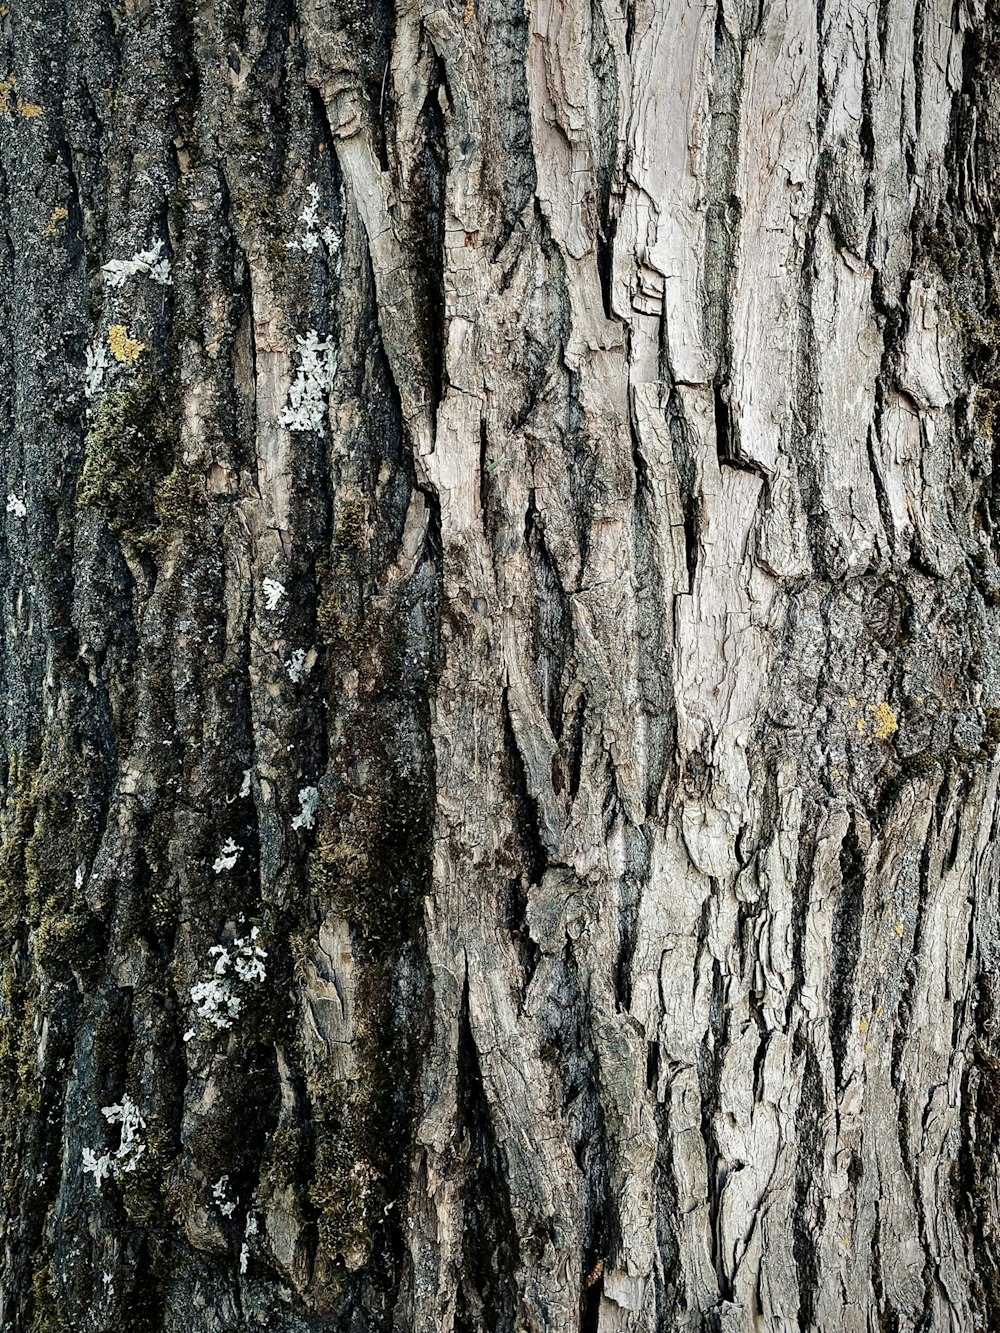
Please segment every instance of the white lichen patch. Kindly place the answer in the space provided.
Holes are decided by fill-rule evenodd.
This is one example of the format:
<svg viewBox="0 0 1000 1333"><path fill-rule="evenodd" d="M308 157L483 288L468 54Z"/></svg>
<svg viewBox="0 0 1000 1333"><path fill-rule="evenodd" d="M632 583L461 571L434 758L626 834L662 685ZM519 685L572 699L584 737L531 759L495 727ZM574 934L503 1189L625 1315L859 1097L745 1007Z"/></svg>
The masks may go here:
<svg viewBox="0 0 1000 1333"><path fill-rule="evenodd" d="M246 936L237 937L230 946L220 945L212 946L209 951L213 961L211 977L192 986L190 992L196 1014L218 1030L230 1029L242 1009L246 987L260 985L266 978L265 961L268 953L258 944L259 930L255 925ZM191 1040L195 1034L193 1028L184 1035L185 1042Z"/></svg>
<svg viewBox="0 0 1000 1333"><path fill-rule="evenodd" d="M131 277L144 276L161 285L171 285L171 262L163 253L163 240L157 240L148 251L136 253L130 260L113 260L103 265L103 271L109 286L113 288L121 287Z"/></svg>
<svg viewBox="0 0 1000 1333"><path fill-rule="evenodd" d="M6 512L13 515L18 518L22 518L26 516L27 512L27 508L24 500L13 493L9 493L7 497Z"/></svg>
<svg viewBox="0 0 1000 1333"><path fill-rule="evenodd" d="M213 864L213 870L217 874L224 870L230 870L234 867L243 848L230 838L223 845L219 856Z"/></svg>
<svg viewBox="0 0 1000 1333"><path fill-rule="evenodd" d="M280 424L295 432L322 431L326 411L326 398L333 385L337 368L336 356L331 340L321 338L315 330L309 330L304 337L296 337L300 359L300 365L290 389L288 403L279 418Z"/></svg>
<svg viewBox="0 0 1000 1333"><path fill-rule="evenodd" d="M102 1112L109 1124L119 1124L121 1128L120 1145L115 1156L116 1172L133 1172L146 1149L146 1144L141 1140L140 1131L146 1128L146 1124L135 1103L125 1094L122 1103L102 1108Z"/></svg>
<svg viewBox="0 0 1000 1333"><path fill-rule="evenodd" d="M127 1094L120 1103L102 1108L102 1113L110 1125L121 1125L119 1146L114 1154L98 1153L90 1147L83 1147L82 1152L83 1171L94 1176L95 1187L99 1190L105 1177L134 1172L147 1147L140 1134L146 1127L146 1123L136 1105Z"/></svg>
<svg viewBox="0 0 1000 1333"><path fill-rule="evenodd" d="M227 1188L229 1180L228 1174L224 1174L212 1187L213 1196L223 1216L228 1217L235 1211L236 1203L227 1198Z"/></svg>
<svg viewBox="0 0 1000 1333"><path fill-rule="evenodd" d="M248 768L243 771L243 780L238 794L239 798L243 799L249 796L251 791L251 778L252 770Z"/></svg>
<svg viewBox="0 0 1000 1333"><path fill-rule="evenodd" d="M278 581L268 577L263 580L262 587L265 599L266 610L272 611L276 609L280 602L286 595L286 588Z"/></svg>
<svg viewBox="0 0 1000 1333"><path fill-rule="evenodd" d="M109 364L107 347L103 340L90 344L86 350L86 363L84 371L84 391L87 399L93 401L101 391Z"/></svg>
<svg viewBox="0 0 1000 1333"><path fill-rule="evenodd" d="M300 790L298 796L301 809L299 814L292 819L292 828L297 830L303 828L310 829L314 827L316 814L319 802L319 793L317 787L309 786Z"/></svg>
<svg viewBox="0 0 1000 1333"><path fill-rule="evenodd" d="M329 225L322 226L320 222L320 190L318 184L312 182L307 188L307 200L299 217L299 221L303 229L301 237L287 243L288 250L300 250L308 254L314 253L322 242L332 256L340 249L340 239Z"/></svg>
<svg viewBox="0 0 1000 1333"><path fill-rule="evenodd" d="M94 1150L85 1146L82 1150L83 1172L93 1174L95 1187L100 1191L104 1178L111 1174L112 1169L110 1156L107 1154L97 1155Z"/></svg>
<svg viewBox="0 0 1000 1333"><path fill-rule="evenodd" d="M231 983L227 980L212 977L206 981L197 983L191 987L190 995L195 1005L196 1015L205 1020L218 1029L228 1029L232 1027L232 1021L237 1018L242 1007L242 999L233 993Z"/></svg>
<svg viewBox="0 0 1000 1333"><path fill-rule="evenodd" d="M250 1254L249 1240L258 1233L258 1220L250 1213L246 1220L244 1239L240 1253L239 1267L241 1275L246 1273Z"/></svg>
<svg viewBox="0 0 1000 1333"><path fill-rule="evenodd" d="M298 649L293 652L291 657L286 663L286 667L289 677L293 683L298 683L301 678L307 658L306 650Z"/></svg>

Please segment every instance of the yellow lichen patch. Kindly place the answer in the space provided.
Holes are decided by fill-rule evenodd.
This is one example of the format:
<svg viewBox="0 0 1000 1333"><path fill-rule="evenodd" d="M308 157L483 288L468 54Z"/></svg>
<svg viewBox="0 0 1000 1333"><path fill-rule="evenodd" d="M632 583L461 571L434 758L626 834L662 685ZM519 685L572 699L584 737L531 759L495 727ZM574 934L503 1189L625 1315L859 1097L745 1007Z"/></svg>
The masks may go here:
<svg viewBox="0 0 1000 1333"><path fill-rule="evenodd" d="M866 1035L869 1029L869 1024L866 1019L862 1018L859 1023L859 1030L862 1035Z"/></svg>
<svg viewBox="0 0 1000 1333"><path fill-rule="evenodd" d="M851 696L848 700L848 704L851 709L855 709L857 706L857 701L856 697Z"/></svg>
<svg viewBox="0 0 1000 1333"><path fill-rule="evenodd" d="M10 114L13 109L22 117L30 119L43 115L43 108L39 105L25 100L17 94L18 82L16 75L11 74L0 80L0 113ZM12 98L14 102L12 107Z"/></svg>
<svg viewBox="0 0 1000 1333"><path fill-rule="evenodd" d="M898 721L897 714L887 702L883 701L876 705L869 706L869 712L872 716L875 737L880 740L885 740L898 730Z"/></svg>
<svg viewBox="0 0 1000 1333"><path fill-rule="evenodd" d="M54 209L51 215L49 224L45 230L45 235L56 235L58 231L60 224L65 223L69 216L68 209L60 205Z"/></svg>
<svg viewBox="0 0 1000 1333"><path fill-rule="evenodd" d="M864 718L858 718L856 723L857 731L862 734L866 728L866 724Z"/></svg>
<svg viewBox="0 0 1000 1333"><path fill-rule="evenodd" d="M145 349L145 344L131 338L125 325L115 325L110 327L108 337L109 344L112 354L119 363L133 364Z"/></svg>
<svg viewBox="0 0 1000 1333"><path fill-rule="evenodd" d="M895 934L901 941L904 937L905 933L905 927L903 922L897 922L894 927Z"/></svg>

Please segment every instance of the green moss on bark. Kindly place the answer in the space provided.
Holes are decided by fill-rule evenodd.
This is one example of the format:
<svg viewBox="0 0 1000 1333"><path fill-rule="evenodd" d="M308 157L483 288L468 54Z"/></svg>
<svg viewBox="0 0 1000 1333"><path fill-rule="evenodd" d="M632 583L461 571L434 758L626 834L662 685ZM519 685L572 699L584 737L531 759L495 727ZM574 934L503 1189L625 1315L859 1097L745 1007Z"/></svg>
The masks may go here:
<svg viewBox="0 0 1000 1333"><path fill-rule="evenodd" d="M79 506L100 512L114 532L132 541L139 540L157 521L155 499L157 483L169 469L176 451L178 429L174 407L147 375L122 390L108 392L86 437L86 452L77 498Z"/></svg>

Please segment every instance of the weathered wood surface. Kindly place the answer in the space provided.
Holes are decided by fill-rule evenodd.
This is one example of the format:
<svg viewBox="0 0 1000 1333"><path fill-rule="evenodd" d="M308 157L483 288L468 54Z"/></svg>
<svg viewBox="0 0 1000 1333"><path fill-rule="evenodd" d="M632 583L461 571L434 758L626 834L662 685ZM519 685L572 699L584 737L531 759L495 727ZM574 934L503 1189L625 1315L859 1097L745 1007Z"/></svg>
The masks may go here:
<svg viewBox="0 0 1000 1333"><path fill-rule="evenodd" d="M0 1327L15 1333L334 1329L409 1333L986 1329L1000 1323L997 1180L1000 600L994 471L1000 332L995 201L1000 184L1000 45L986 0L633 0L400 0L396 7L296 0L9 0L0 101L0 447L7 500L0 527L3 845L0 854Z"/></svg>

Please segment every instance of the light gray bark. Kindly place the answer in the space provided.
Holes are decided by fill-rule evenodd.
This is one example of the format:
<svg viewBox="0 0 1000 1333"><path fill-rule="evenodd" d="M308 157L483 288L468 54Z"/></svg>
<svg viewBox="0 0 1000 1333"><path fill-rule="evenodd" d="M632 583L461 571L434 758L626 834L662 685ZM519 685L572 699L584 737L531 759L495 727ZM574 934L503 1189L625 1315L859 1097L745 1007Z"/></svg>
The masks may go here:
<svg viewBox="0 0 1000 1333"><path fill-rule="evenodd" d="M3 738L0 874L0 1327L17 1331L399 1330L403 1333L650 1333L654 1330L974 1330L1000 1322L996 1149L1000 623L993 464L1000 386L997 251L1000 49L984 0L718 0L471 0L356 7L347 0L32 0L3 15L7 76L0 87L0 403Z"/></svg>

